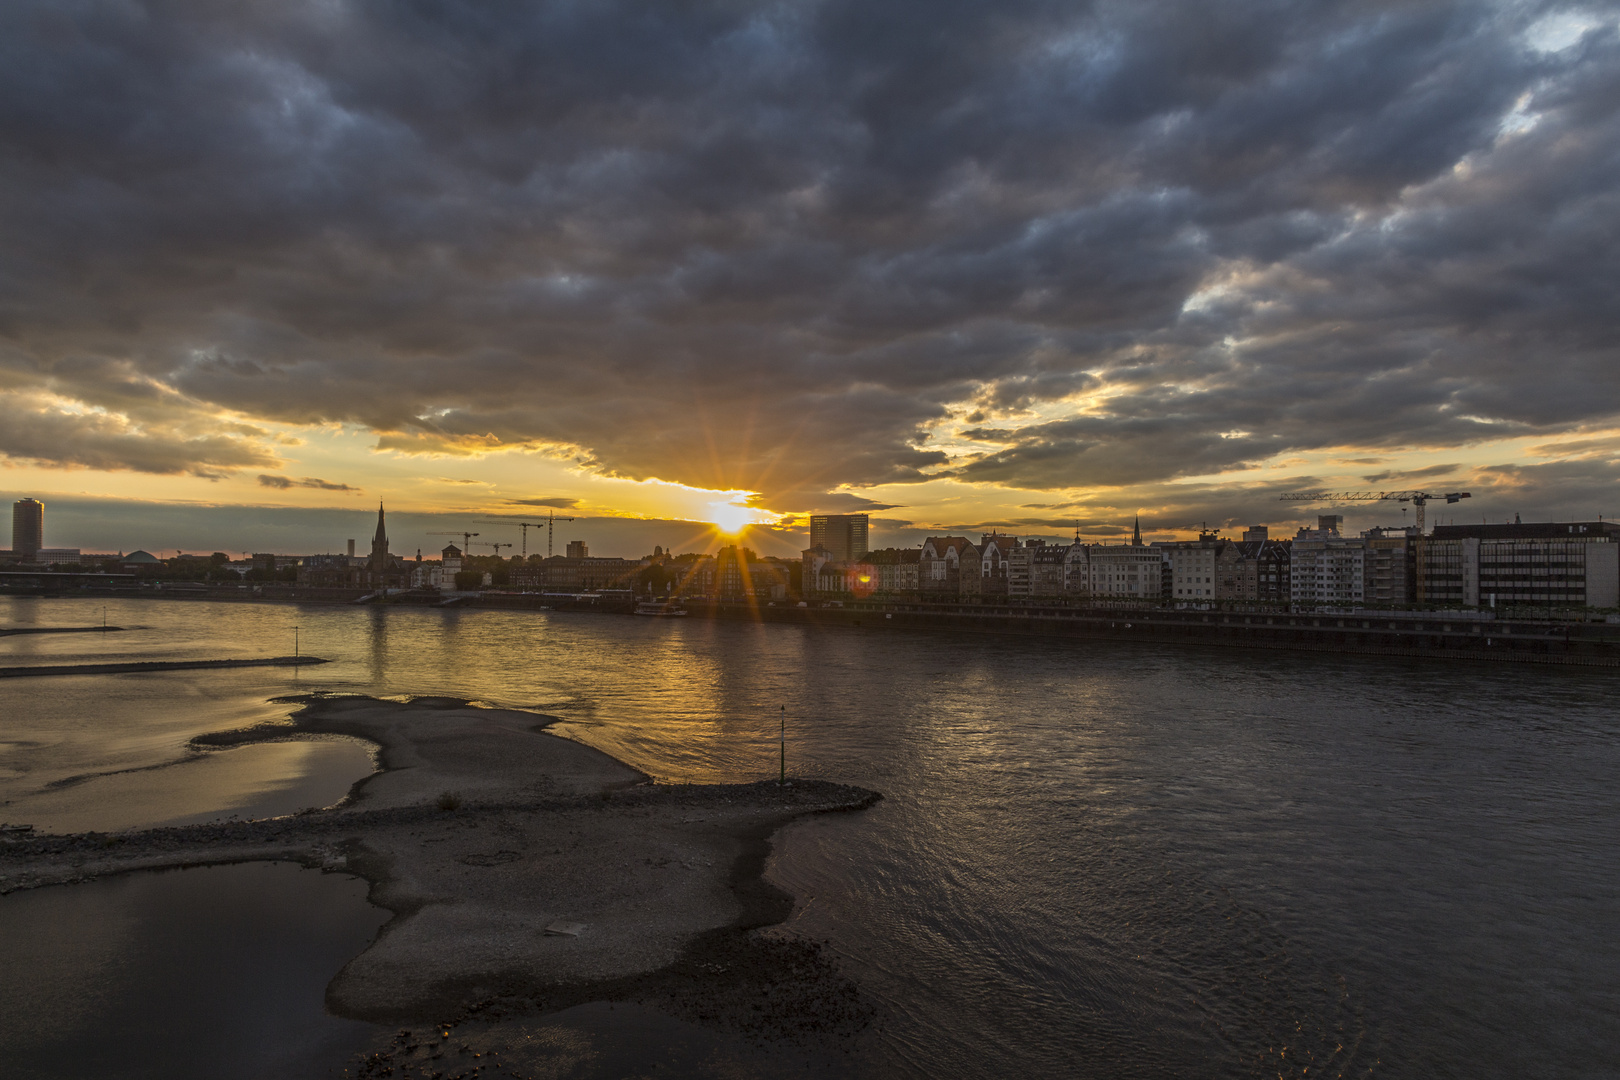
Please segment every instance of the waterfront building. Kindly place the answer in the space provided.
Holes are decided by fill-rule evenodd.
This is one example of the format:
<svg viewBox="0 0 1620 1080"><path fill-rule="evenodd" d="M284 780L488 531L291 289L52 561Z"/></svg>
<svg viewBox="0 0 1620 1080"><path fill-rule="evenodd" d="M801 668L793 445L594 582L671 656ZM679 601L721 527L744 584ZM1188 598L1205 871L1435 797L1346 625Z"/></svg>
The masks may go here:
<svg viewBox="0 0 1620 1080"><path fill-rule="evenodd" d="M1088 550L1089 592L1094 599L1117 600L1121 599L1158 602L1163 596L1163 557L1160 551L1134 543L1127 545L1112 546L1094 545Z"/></svg>
<svg viewBox="0 0 1620 1080"><path fill-rule="evenodd" d="M1020 544L1014 544L1007 554L1007 592L1009 596L1056 597L1065 594L1067 561L1070 545L1050 544L1041 539L1029 539Z"/></svg>
<svg viewBox="0 0 1620 1080"><path fill-rule="evenodd" d="M1342 516L1330 515L1319 518L1318 529L1300 529L1292 544L1290 578L1290 603L1306 608L1318 606L1359 607L1364 603L1366 542L1361 538L1345 538L1337 532Z"/></svg>
<svg viewBox="0 0 1620 1080"><path fill-rule="evenodd" d="M1445 606L1528 606L1550 608L1585 607L1610 608L1620 606L1620 524L1600 521L1596 522L1437 526L1430 536L1416 539L1417 602Z"/></svg>
<svg viewBox="0 0 1620 1080"><path fill-rule="evenodd" d="M957 596L963 593L963 579L970 579L977 585L980 574L981 557L978 549L966 537L945 536L927 538L923 545L919 561L919 588L920 592Z"/></svg>
<svg viewBox="0 0 1620 1080"><path fill-rule="evenodd" d="M1367 606L1388 607L1406 607L1417 601L1417 566L1416 559L1418 532L1414 526L1376 528L1362 532L1365 548L1363 601Z"/></svg>
<svg viewBox="0 0 1620 1080"><path fill-rule="evenodd" d="M345 554L310 554L299 561L297 583L309 587L344 588L359 588L364 586L364 569L356 565L356 561Z"/></svg>
<svg viewBox="0 0 1620 1080"><path fill-rule="evenodd" d="M1008 575L1011 556L1017 545L1016 538L992 531L981 535L981 541L978 546L979 558L979 574L976 582L966 579L961 580L961 594L967 595L976 593L980 595L1006 595L1008 591Z"/></svg>
<svg viewBox="0 0 1620 1080"><path fill-rule="evenodd" d="M1236 543L1219 538L1215 532L1202 532L1196 541L1156 542L1151 546L1161 554L1163 561L1162 592L1166 602L1202 604L1218 600L1238 599L1240 590L1240 554Z"/></svg>
<svg viewBox="0 0 1620 1080"><path fill-rule="evenodd" d="M848 514L844 515L813 515L810 520L810 547L828 550L836 561L855 562L868 553L869 514Z"/></svg>
<svg viewBox="0 0 1620 1080"><path fill-rule="evenodd" d="M874 594L915 594L919 589L919 574L922 551L918 549L902 549L890 548L875 552L869 552L858 561L867 585Z"/></svg>
<svg viewBox="0 0 1620 1080"><path fill-rule="evenodd" d="M1240 541L1235 545L1238 553L1236 599L1283 605L1291 603L1291 540L1262 539ZM1256 531L1252 529L1246 531L1245 536Z"/></svg>
<svg viewBox="0 0 1620 1080"><path fill-rule="evenodd" d="M12 557L23 563L34 563L44 544L43 503L30 497L14 502L12 530Z"/></svg>
<svg viewBox="0 0 1620 1080"><path fill-rule="evenodd" d="M1074 543L1065 549L1062 570L1062 593L1071 596L1089 595L1090 584L1089 547L1081 542L1077 531Z"/></svg>
<svg viewBox="0 0 1620 1080"><path fill-rule="evenodd" d="M463 564L463 553L460 548L453 544L448 544L441 553L440 591L453 591L455 587L455 576L461 572Z"/></svg>
<svg viewBox="0 0 1620 1080"><path fill-rule="evenodd" d="M643 561L612 557L570 556L552 556L546 559L513 567L509 574L508 583L515 588L557 592L581 592L608 589L632 589L636 587L636 579L643 567Z"/></svg>

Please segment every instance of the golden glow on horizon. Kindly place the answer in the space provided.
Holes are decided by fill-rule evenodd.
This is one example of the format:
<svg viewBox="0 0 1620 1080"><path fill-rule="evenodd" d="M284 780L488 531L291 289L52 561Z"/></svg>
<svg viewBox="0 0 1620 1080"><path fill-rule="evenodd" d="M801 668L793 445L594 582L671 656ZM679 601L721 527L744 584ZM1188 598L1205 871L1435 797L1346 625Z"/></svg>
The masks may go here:
<svg viewBox="0 0 1620 1080"><path fill-rule="evenodd" d="M709 519L723 534L738 536L750 526L764 523L773 519L773 515L755 508L731 502L711 502L709 506Z"/></svg>

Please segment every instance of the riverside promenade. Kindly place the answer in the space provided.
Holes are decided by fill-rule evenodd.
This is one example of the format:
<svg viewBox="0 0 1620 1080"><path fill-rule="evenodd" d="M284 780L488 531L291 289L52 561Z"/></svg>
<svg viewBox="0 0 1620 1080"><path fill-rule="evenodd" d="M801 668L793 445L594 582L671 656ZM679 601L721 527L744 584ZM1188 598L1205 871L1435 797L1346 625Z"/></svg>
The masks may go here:
<svg viewBox="0 0 1620 1080"><path fill-rule="evenodd" d="M1603 667L1620 667L1620 624L1600 615L1524 619L1491 611L1354 610L1296 612L1232 607L1210 610L1160 608L1105 602L1063 604L984 596L974 601L929 602L877 598L805 606L789 601L723 602L689 598L680 601L692 617L872 631L943 631L1424 658ZM61 598L115 595L121 598L315 604L374 604L471 609L590 612L607 615L633 615L635 603L618 596L487 591L479 594L398 594L381 600L359 590L264 586L253 588L227 586L105 591L63 592Z"/></svg>

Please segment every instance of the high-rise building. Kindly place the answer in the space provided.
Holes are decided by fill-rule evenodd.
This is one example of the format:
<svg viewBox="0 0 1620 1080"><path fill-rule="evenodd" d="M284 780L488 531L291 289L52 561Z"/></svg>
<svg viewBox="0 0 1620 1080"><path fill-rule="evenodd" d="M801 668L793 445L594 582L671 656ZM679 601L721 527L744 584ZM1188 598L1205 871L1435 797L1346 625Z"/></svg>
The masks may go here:
<svg viewBox="0 0 1620 1080"><path fill-rule="evenodd" d="M830 553L834 561L855 561L869 552L868 537L869 519L867 514L851 514L847 515L813 515L810 520L810 549L822 548Z"/></svg>
<svg viewBox="0 0 1620 1080"><path fill-rule="evenodd" d="M569 541L566 546L566 557L573 559L588 558L588 545L583 541Z"/></svg>
<svg viewBox="0 0 1620 1080"><path fill-rule="evenodd" d="M26 498L15 502L13 510L12 554L22 562L34 562L43 544L43 504L31 498Z"/></svg>

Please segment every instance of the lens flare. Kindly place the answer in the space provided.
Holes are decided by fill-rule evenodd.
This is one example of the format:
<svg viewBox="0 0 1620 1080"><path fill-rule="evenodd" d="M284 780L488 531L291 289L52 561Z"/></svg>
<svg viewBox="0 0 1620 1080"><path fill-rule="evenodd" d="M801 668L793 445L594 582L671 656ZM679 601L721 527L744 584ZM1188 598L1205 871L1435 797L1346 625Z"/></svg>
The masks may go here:
<svg viewBox="0 0 1620 1080"><path fill-rule="evenodd" d="M715 502L709 504L709 520L724 533L734 535L740 533L749 526L765 519L760 510L728 502Z"/></svg>

